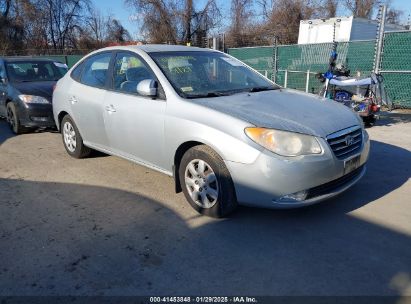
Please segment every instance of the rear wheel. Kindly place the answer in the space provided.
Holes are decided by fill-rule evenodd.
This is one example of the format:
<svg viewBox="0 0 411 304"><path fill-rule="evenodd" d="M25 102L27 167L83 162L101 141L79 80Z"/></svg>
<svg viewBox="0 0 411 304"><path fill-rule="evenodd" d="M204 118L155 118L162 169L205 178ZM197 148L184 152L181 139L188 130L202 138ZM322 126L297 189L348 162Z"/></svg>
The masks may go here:
<svg viewBox="0 0 411 304"><path fill-rule="evenodd" d="M233 182L228 170L220 156L213 150L209 146L201 145L192 148L187 151L182 158L179 169L179 177L185 197L192 207L201 214L217 218L226 216L235 210L237 206L237 202Z"/></svg>
<svg viewBox="0 0 411 304"><path fill-rule="evenodd" d="M82 138L75 124L69 115L67 115L62 119L61 126L61 130L64 146L66 150L69 155L75 158L83 158L87 157L90 153L91 149L85 146Z"/></svg>
<svg viewBox="0 0 411 304"><path fill-rule="evenodd" d="M16 134L21 134L25 132L27 132L28 129L21 125L17 111L15 105L11 102L10 101L7 105L7 121L12 132Z"/></svg>

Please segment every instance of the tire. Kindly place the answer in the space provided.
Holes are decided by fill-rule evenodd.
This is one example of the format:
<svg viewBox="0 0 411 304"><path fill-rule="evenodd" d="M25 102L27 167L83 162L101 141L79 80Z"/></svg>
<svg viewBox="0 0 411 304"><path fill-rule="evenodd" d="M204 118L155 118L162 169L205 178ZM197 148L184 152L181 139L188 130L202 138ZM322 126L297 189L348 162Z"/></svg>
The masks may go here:
<svg viewBox="0 0 411 304"><path fill-rule="evenodd" d="M17 110L16 109L15 104L11 102L10 101L7 105L6 110L6 118L9 126L13 133L17 135L27 132L29 129L21 125Z"/></svg>
<svg viewBox="0 0 411 304"><path fill-rule="evenodd" d="M204 215L216 218L224 217L233 212L238 206L233 182L229 172L222 159L216 152L209 147L204 145L198 145L186 151L181 160L179 168L179 178L184 195L191 206L198 212Z"/></svg>
<svg viewBox="0 0 411 304"><path fill-rule="evenodd" d="M82 138L79 131L74 122L68 114L62 120L61 125L60 125L63 143L66 150L69 155L77 159L84 158L90 155L91 149L85 146Z"/></svg>
<svg viewBox="0 0 411 304"><path fill-rule="evenodd" d="M363 118L364 123L366 127L371 127L375 124L376 120L375 116L373 114L372 116L368 116Z"/></svg>

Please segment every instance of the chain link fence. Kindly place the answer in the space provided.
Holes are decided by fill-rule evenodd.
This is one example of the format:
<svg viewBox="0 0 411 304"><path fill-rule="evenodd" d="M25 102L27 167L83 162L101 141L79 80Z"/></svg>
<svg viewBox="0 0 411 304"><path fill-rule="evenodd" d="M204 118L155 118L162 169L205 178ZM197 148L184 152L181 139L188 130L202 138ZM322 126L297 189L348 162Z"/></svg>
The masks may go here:
<svg viewBox="0 0 411 304"><path fill-rule="evenodd" d="M256 47L227 49L229 54L241 60L266 76L282 86L317 94L323 85L314 75L320 72L324 73L328 68L328 62L333 43L322 43L320 44L290 45L278 46L275 53L275 47ZM380 66L380 72L384 76L387 92L396 107L402 107L411 108L411 52L411 31L385 33L384 40L382 58ZM342 64L350 70L352 75L368 76L373 70L375 55L375 39L366 41L340 42L337 47L338 58L336 64ZM273 72L273 63L276 52L277 70Z"/></svg>
<svg viewBox="0 0 411 304"><path fill-rule="evenodd" d="M274 52L273 46L263 46L261 47L255 47L233 48L229 48L228 53L252 67L267 77L271 79L273 70L272 67Z"/></svg>
<svg viewBox="0 0 411 304"><path fill-rule="evenodd" d="M385 84L387 88L389 96L397 107L402 107L411 108L411 31L401 31L399 32L393 32L385 33L382 54L382 58L380 66L380 73L383 75Z"/></svg>

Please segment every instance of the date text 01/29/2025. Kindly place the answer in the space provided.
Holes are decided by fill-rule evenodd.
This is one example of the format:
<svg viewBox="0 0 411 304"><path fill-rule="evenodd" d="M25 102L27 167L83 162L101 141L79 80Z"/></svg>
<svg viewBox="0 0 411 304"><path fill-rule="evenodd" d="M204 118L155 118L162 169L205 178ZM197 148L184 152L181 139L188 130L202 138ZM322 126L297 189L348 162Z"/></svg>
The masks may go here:
<svg viewBox="0 0 411 304"><path fill-rule="evenodd" d="M236 296L230 297L209 297L205 296L191 297L184 297L182 296L178 297L175 296L171 297L150 297L150 303L257 303L258 301L253 297Z"/></svg>

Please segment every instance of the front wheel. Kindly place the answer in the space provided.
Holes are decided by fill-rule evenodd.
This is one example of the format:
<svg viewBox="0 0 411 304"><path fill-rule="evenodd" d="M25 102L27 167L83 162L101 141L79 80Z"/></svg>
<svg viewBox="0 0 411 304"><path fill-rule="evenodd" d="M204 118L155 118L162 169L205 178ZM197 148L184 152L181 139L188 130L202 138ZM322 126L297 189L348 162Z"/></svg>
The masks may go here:
<svg viewBox="0 0 411 304"><path fill-rule="evenodd" d="M6 107L7 113L7 121L12 132L18 135L23 133L27 131L28 129L21 125L17 110L16 109L15 105L11 102L9 102Z"/></svg>
<svg viewBox="0 0 411 304"><path fill-rule="evenodd" d="M182 158L179 168L179 177L185 197L192 207L200 213L208 216L217 218L226 216L236 209L237 203L235 191L232 179L228 170L220 156L213 150L209 146L201 145L192 148L187 151Z"/></svg>
<svg viewBox="0 0 411 304"><path fill-rule="evenodd" d="M82 138L77 127L69 115L66 115L63 119L61 123L61 130L64 146L66 150L69 155L75 158L83 158L87 157L90 153L91 149L85 146Z"/></svg>

